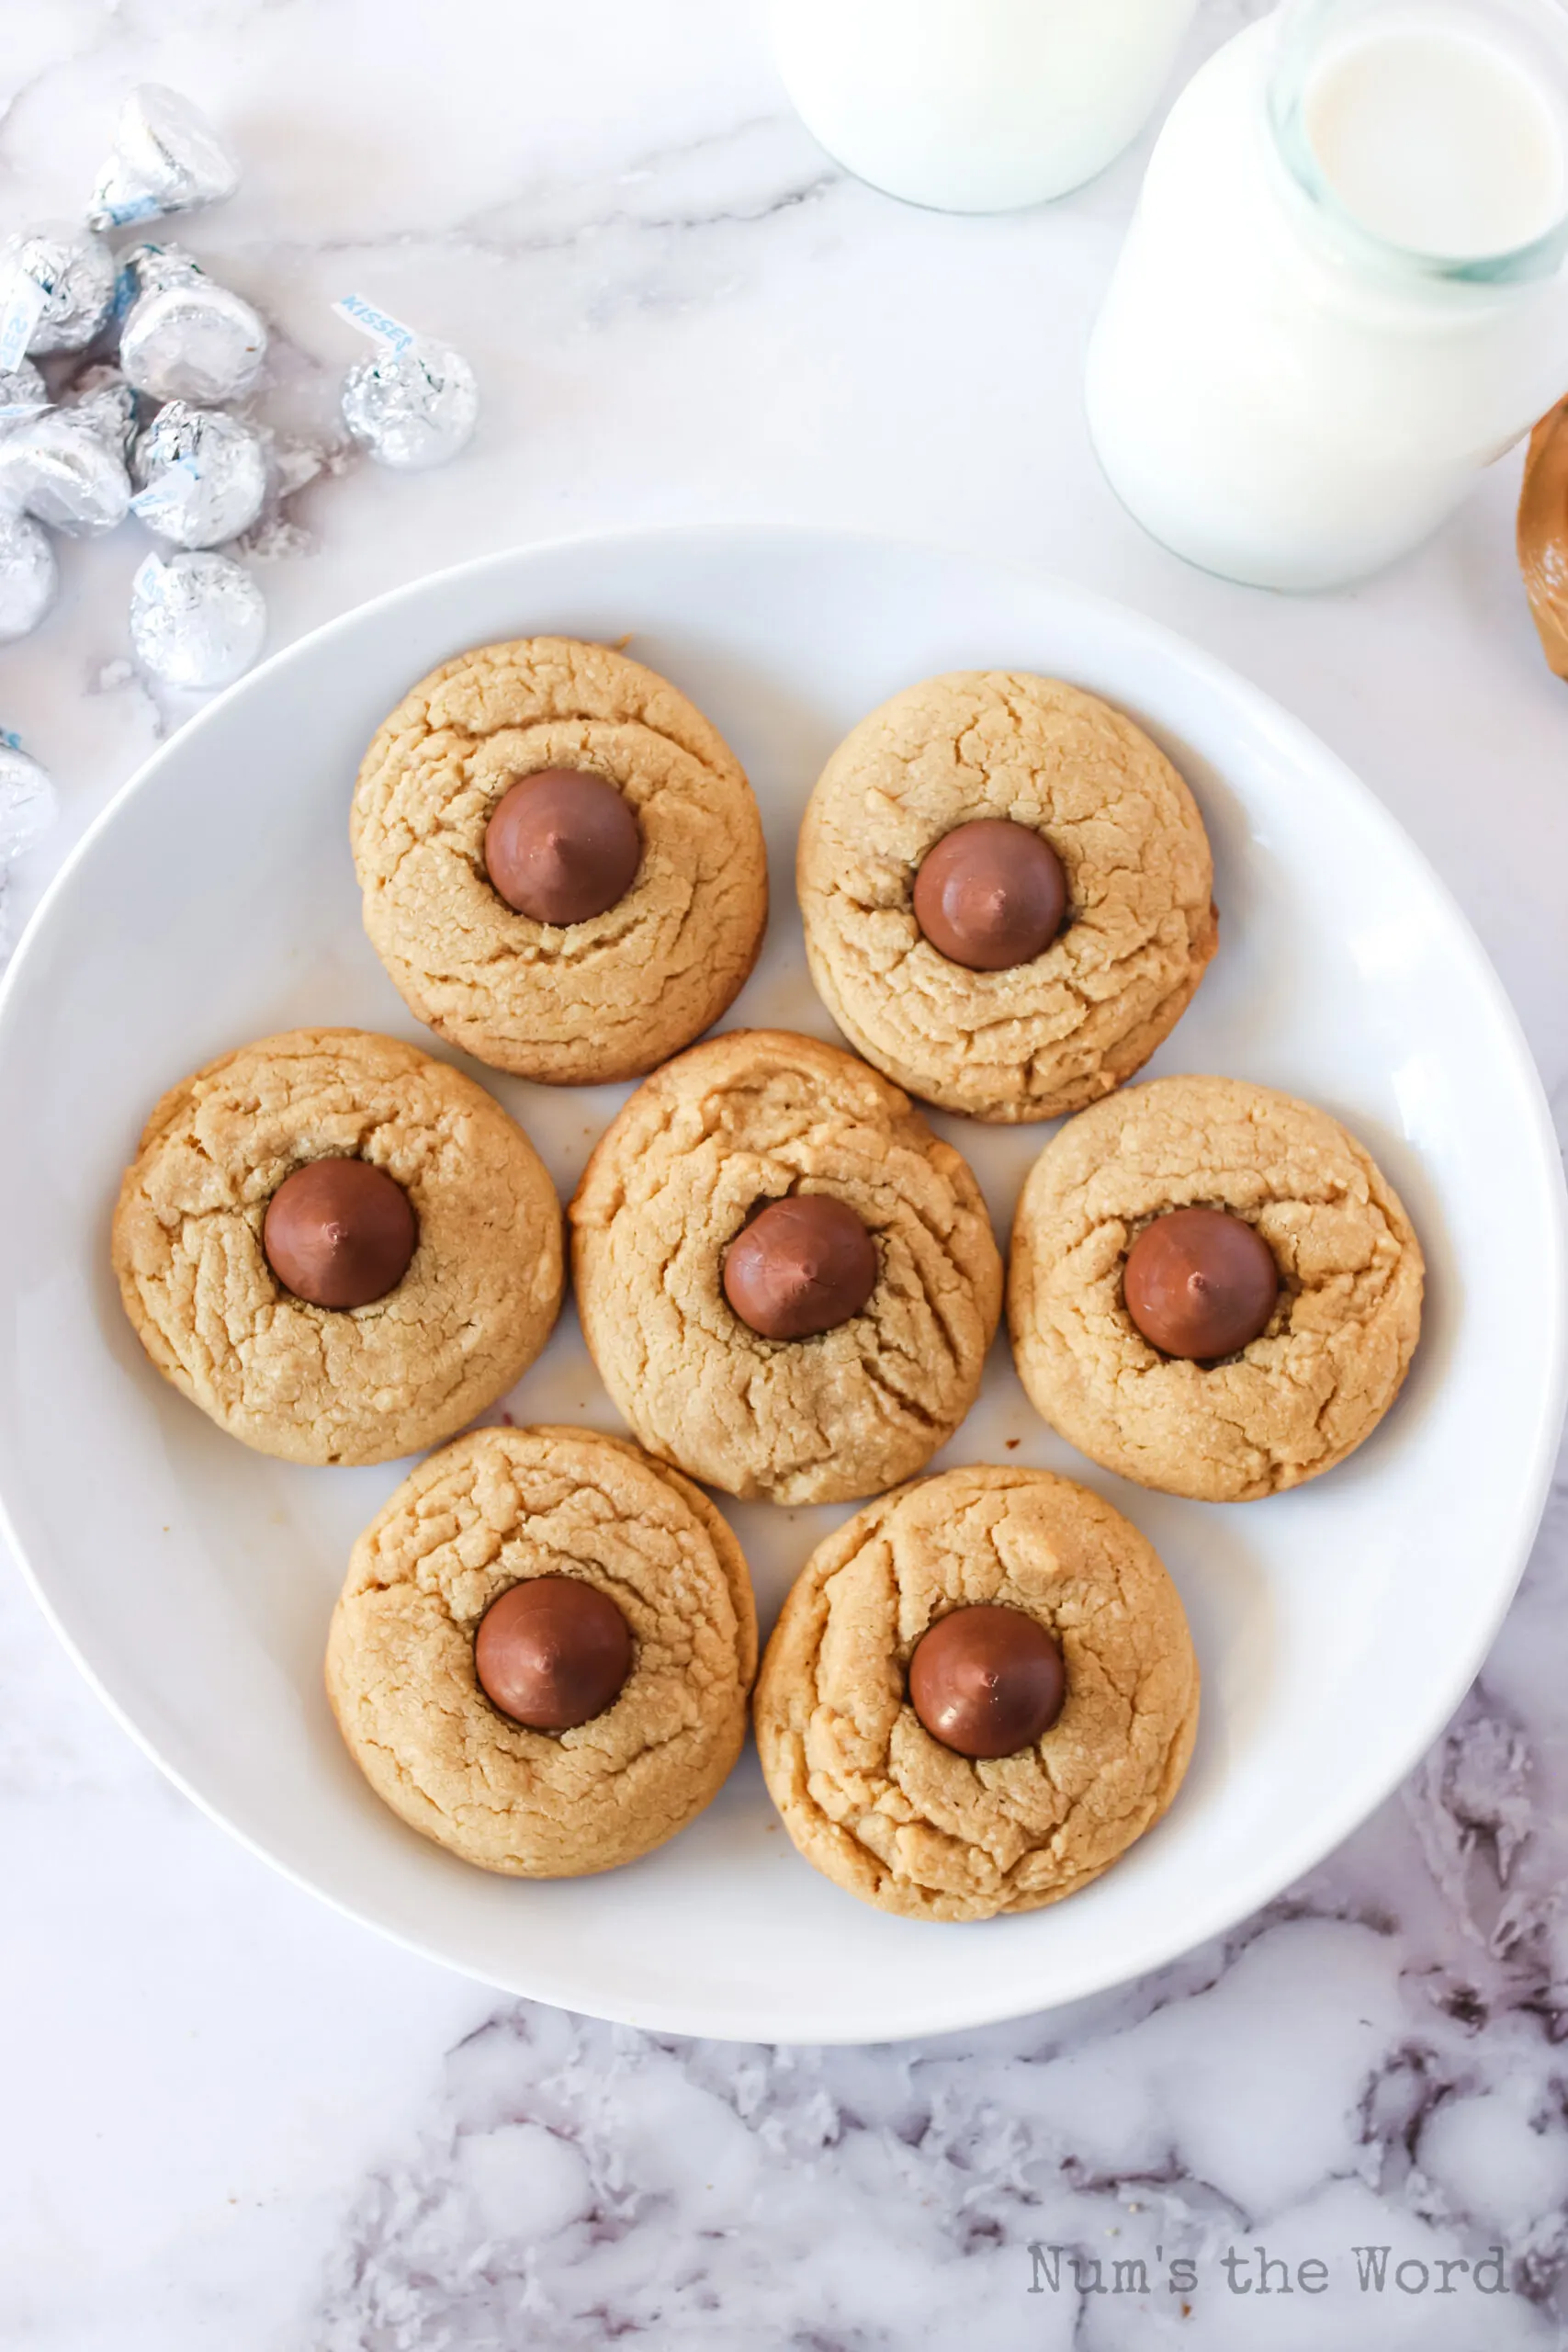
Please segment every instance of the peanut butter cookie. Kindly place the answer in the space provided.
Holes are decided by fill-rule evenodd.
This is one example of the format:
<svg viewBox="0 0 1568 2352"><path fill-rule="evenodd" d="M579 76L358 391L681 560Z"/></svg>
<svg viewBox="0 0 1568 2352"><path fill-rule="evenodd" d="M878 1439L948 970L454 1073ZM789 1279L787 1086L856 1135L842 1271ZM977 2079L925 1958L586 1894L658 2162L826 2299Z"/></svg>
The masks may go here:
<svg viewBox="0 0 1568 2352"><path fill-rule="evenodd" d="M813 793L799 839L797 878L810 973L825 1003L855 1048L914 1095L993 1123L1040 1120L1078 1108L1118 1087L1156 1050L1190 1001L1217 942L1210 847L1194 798L1170 762L1126 716L1075 687L1023 673L964 672L938 677L900 693L861 722L833 754Z"/></svg>
<svg viewBox="0 0 1568 2352"><path fill-rule="evenodd" d="M1009 1317L1020 1378L1043 1418L1094 1461L1143 1485L1206 1501L1247 1500L1285 1490L1334 1466L1369 1436L1397 1396L1420 1334L1423 1253L1401 1202L1360 1144L1326 1112L1261 1086L1216 1076L1155 1080L1079 1114L1048 1144L1024 1184L1012 1237ZM1262 1295L1254 1287L1259 1239L1273 1261ZM1226 1247L1247 1227L1250 1256Z"/></svg>
<svg viewBox="0 0 1568 2352"><path fill-rule="evenodd" d="M448 1437L510 1387L543 1347L558 1312L563 1284L562 1219L552 1182L525 1136L480 1086L408 1045L355 1030L302 1030L272 1037L224 1056L166 1093L153 1112L122 1184L113 1226L112 1258L127 1313L155 1368L223 1429L261 1452L308 1464L367 1464L397 1457Z"/></svg>
<svg viewBox="0 0 1568 2352"><path fill-rule="evenodd" d="M678 1833L715 1797L739 1753L758 1647L747 1564L728 1526L701 1491L628 1444L576 1428L477 1430L421 1464L357 1542L329 1634L327 1690L346 1743L376 1793L412 1827L485 1870L541 1879L584 1875L626 1863ZM531 1640L527 1603L548 1595L575 1604ZM622 1655L605 1668L602 1624L618 1624Z"/></svg>
<svg viewBox="0 0 1568 2352"><path fill-rule="evenodd" d="M1155 1551L1134 1527L1089 1490L1042 1472L978 1466L920 1481L870 1505L816 1549L788 1597L764 1657L754 1706L758 1747L769 1792L803 1858L840 1885L882 1909L925 1920L973 1920L1038 1908L1072 1894L1101 1873L1170 1806L1191 1756L1199 1707L1199 1671L1180 1600Z"/></svg>
<svg viewBox="0 0 1568 2352"><path fill-rule="evenodd" d="M491 1065L541 1082L583 1085L637 1076L690 1042L720 1016L744 984L760 947L767 914L766 859L759 813L746 776L716 729L678 691L645 667L603 646L551 637L482 647L446 664L414 687L379 729L360 766L350 833L368 936L407 1004L440 1035Z"/></svg>
<svg viewBox="0 0 1568 2352"><path fill-rule="evenodd" d="M594 1150L571 1207L575 1286L586 1340L615 1406L649 1451L730 1494L792 1504L841 1500L884 1488L920 1468L954 1430L975 1399L999 1310L1001 1267L979 1188L964 1159L932 1134L902 1093L846 1052L790 1033L738 1031L720 1035L667 1064L630 1099Z"/></svg>

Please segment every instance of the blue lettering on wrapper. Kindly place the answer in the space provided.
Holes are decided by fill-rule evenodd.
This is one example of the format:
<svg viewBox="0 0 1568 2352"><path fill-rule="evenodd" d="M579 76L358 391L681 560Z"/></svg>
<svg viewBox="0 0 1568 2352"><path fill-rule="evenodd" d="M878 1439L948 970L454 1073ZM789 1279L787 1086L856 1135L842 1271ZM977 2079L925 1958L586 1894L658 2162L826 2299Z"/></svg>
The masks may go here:
<svg viewBox="0 0 1568 2352"><path fill-rule="evenodd" d="M351 294L341 299L333 305L333 310L350 324L392 351L402 353L416 338L412 330L361 297Z"/></svg>
<svg viewBox="0 0 1568 2352"><path fill-rule="evenodd" d="M156 197L146 195L107 208L107 226L121 227L158 215L163 209Z"/></svg>

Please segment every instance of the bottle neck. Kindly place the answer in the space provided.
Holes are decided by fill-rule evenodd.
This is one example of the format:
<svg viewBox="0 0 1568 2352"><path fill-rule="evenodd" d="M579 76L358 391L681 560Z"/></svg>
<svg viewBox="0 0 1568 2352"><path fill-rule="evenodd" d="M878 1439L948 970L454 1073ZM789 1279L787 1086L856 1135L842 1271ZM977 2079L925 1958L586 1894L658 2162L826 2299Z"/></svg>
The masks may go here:
<svg viewBox="0 0 1568 2352"><path fill-rule="evenodd" d="M1270 21L1264 97L1269 158L1297 223L1343 265L1388 285L1433 291L1534 285L1558 275L1568 251L1568 17L1555 0L1286 0ZM1462 218L1446 199L1458 173L1468 169L1475 218ZM1429 208L1423 209L1420 170L1430 167Z"/></svg>

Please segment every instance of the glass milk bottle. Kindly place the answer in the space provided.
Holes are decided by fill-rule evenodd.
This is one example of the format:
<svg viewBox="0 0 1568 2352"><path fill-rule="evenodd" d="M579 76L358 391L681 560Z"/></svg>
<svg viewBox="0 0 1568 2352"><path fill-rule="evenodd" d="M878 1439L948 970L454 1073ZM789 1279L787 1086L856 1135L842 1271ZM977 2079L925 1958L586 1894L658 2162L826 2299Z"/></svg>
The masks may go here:
<svg viewBox="0 0 1568 2352"><path fill-rule="evenodd" d="M1197 0L770 0L774 51L790 96L813 134L849 171L895 197L937 209L981 212L1022 207L1062 194L1100 172L1131 141L1153 109Z"/></svg>
<svg viewBox="0 0 1568 2352"><path fill-rule="evenodd" d="M1460 503L1481 469L1513 444L1568 385L1568 18L1556 0L1289 0L1277 14L1232 39L1199 73L1173 107L1150 161L1138 209L1091 339L1085 380L1089 424L1102 467L1123 503L1156 538L1197 565L1253 584L1307 591L1364 576L1420 542Z"/></svg>

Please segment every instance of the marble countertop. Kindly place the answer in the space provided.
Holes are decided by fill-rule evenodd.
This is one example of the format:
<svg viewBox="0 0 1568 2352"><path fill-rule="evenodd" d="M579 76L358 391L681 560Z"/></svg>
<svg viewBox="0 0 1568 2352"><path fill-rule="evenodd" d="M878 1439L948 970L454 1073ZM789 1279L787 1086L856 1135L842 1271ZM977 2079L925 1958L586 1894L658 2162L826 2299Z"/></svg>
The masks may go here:
<svg viewBox="0 0 1568 2352"><path fill-rule="evenodd" d="M13 1574L0 1575L0 2343L34 2352L482 2352L640 2341L662 2347L1155 2347L1469 2352L1568 2346L1568 1489L1560 1483L1521 1594L1473 1692L1410 1783L1340 1851L1265 1913L1158 1975L1073 2009L928 2044L825 2052L678 2042L506 2000L389 1947L275 1876L172 1791L81 1684ZM278 645L387 586L491 548L599 526L709 518L859 525L1022 558L1109 592L1180 628L1293 707L1364 775L1446 876L1498 964L1562 1120L1568 1117L1568 694L1541 663L1511 560L1512 459L1418 558L1354 593L1292 603L1199 576L1153 547L1115 504L1090 459L1077 394L1084 337L1135 190L1145 143L1079 196L1021 217L959 220L899 208L838 174L790 116L767 58L757 0L9 0L0 23L0 209L7 220L79 205L124 89L154 77L197 95L245 159L242 193L180 232L276 330L265 413L293 447L297 489L252 551ZM62 604L35 639L0 652L0 713L58 778L62 821L11 881L13 931L74 837L186 707L148 692L128 662L126 588L147 543L133 527L64 552ZM357 344L329 306L351 289L457 343L479 370L487 403L479 439L452 468L402 480L345 458L331 438L332 390ZM1256 9L1249 0L1205 0L1183 70Z"/></svg>

